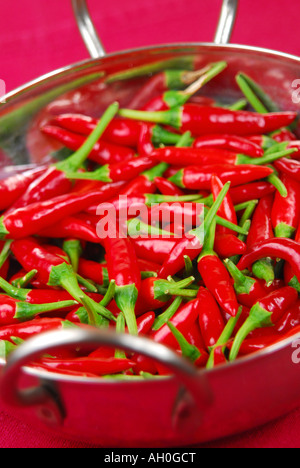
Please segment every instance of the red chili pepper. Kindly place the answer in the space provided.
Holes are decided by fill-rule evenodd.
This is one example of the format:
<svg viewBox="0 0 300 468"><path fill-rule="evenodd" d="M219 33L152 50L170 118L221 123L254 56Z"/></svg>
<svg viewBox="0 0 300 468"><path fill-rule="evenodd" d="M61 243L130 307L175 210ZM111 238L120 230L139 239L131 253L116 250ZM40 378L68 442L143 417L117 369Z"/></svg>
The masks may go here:
<svg viewBox="0 0 300 468"><path fill-rule="evenodd" d="M32 364L35 368L47 369L54 372L57 371L69 371L84 374L89 374L101 376L111 374L119 373L135 366L134 362L128 359L108 358L79 357L81 358L67 359L59 359L43 358L39 361Z"/></svg>
<svg viewBox="0 0 300 468"><path fill-rule="evenodd" d="M255 182L237 186L230 189L229 193L233 203L235 205L253 200L259 199L270 194L274 193L276 189L273 185L268 182L262 180L262 181Z"/></svg>
<svg viewBox="0 0 300 468"><path fill-rule="evenodd" d="M80 193L72 193L63 195L41 202L34 203L26 207L18 209L3 216L0 221L0 236L3 240L5 238L16 239L26 237L37 233L69 216L71 216L84 210L94 203L100 203L107 198L107 193L97 191L96 192Z"/></svg>
<svg viewBox="0 0 300 468"><path fill-rule="evenodd" d="M16 174L11 176L4 179L0 182L0 210L2 211L10 207L19 198L33 181L46 171L47 167L43 166L30 170L26 171L21 174Z"/></svg>
<svg viewBox="0 0 300 468"><path fill-rule="evenodd" d="M281 319L285 311L294 305L298 299L298 294L296 290L288 286L273 292L258 301L251 309L248 317L238 332L234 340L230 353L230 360L234 360L238 355L241 344L250 332L258 328L269 327L275 324Z"/></svg>
<svg viewBox="0 0 300 468"><path fill-rule="evenodd" d="M219 133L224 134L234 134L240 136L244 136L256 134L267 134L280 128L288 126L293 123L297 116L295 112L283 112L263 114L245 111L231 111L230 109L208 106L201 106L194 104L186 104L180 107L165 111L153 112L142 111L127 109L120 109L119 113L122 117L162 124L166 125L170 125L180 130L181 134L189 130L195 136L199 136Z"/></svg>
<svg viewBox="0 0 300 468"><path fill-rule="evenodd" d="M26 302L23 302L6 295L0 295L0 322L1 326L9 325L20 322L29 320L41 314L53 311L58 311L63 310L66 308L74 306L77 303L73 300L71 300L60 302L38 304L34 304Z"/></svg>
<svg viewBox="0 0 300 468"><path fill-rule="evenodd" d="M232 187L237 186L262 179L264 179L273 173L272 168L265 166L257 166L249 164L236 166L224 164L220 164L216 165L207 165L202 167L194 166L190 166L180 170L175 175L170 178L170 181L180 187L195 190L210 190L211 178L213 174L217 175L223 183L230 181Z"/></svg>
<svg viewBox="0 0 300 468"><path fill-rule="evenodd" d="M134 247L129 238L125 236L123 237L121 232L120 232L115 225L115 236L108 237L104 239L105 255L109 278L111 280L115 280L116 287L115 300L119 308L124 314L129 331L133 334L137 334L137 329L135 311L135 307L141 282L141 275Z"/></svg>
<svg viewBox="0 0 300 468"><path fill-rule="evenodd" d="M194 140L192 147L194 148L203 149L203 148L208 149L218 149L230 151L237 153L243 154L253 158L263 157L264 152L260 145L250 141L248 139L234 135L204 135L206 136L199 137Z"/></svg>
<svg viewBox="0 0 300 468"><path fill-rule="evenodd" d="M103 134L102 139L106 142L116 145L128 147L136 148L141 124L138 122L128 119L114 118L109 124ZM53 125L61 127L76 134L88 136L96 127L99 120L82 114L63 114L55 117L52 121Z"/></svg>
<svg viewBox="0 0 300 468"><path fill-rule="evenodd" d="M240 304L250 308L261 298L265 297L266 293L266 288L262 285L260 281L255 278L248 276L243 274L230 259L226 259L225 264L229 272L233 279L234 283L234 287L237 297L238 301Z"/></svg>
<svg viewBox="0 0 300 468"><path fill-rule="evenodd" d="M216 344L224 329L225 325L224 319L217 303L212 294L204 287L200 287L198 292L197 297L199 301L199 315L198 319L200 327L201 332L206 348L210 348Z"/></svg>
<svg viewBox="0 0 300 468"><path fill-rule="evenodd" d="M158 160L177 166L186 167L195 165L199 166L216 165L228 164L229 165L266 165L275 161L283 157L294 153L293 149L278 152L274 152L258 158L254 158L223 149L178 147L166 147L155 149L148 153Z"/></svg>
<svg viewBox="0 0 300 468"><path fill-rule="evenodd" d="M300 182L298 182L283 173L280 178L286 187L288 192L287 197L282 197L277 191L276 193L272 210L272 223L276 237L292 237L298 227L300 219Z"/></svg>
<svg viewBox="0 0 300 468"><path fill-rule="evenodd" d="M135 151L131 148L107 142L101 139L93 147L89 154L88 159L101 165L109 163L112 164L131 159L135 156ZM73 151L77 151L84 143L87 138L83 135L77 134L53 125L48 125L41 128L44 134L51 137L60 142Z"/></svg>
<svg viewBox="0 0 300 468"><path fill-rule="evenodd" d="M86 307L89 315L90 324L101 326L109 320L115 320L113 315L105 308L100 304L96 303L95 301L82 291L78 284L77 277L71 266L60 257L50 253L32 238L22 238L24 239L14 241L11 245L11 249L16 258L26 271L31 271L34 267L38 272L36 278L44 284L63 288L79 303Z"/></svg>
<svg viewBox="0 0 300 468"><path fill-rule="evenodd" d="M197 267L205 286L211 293L221 308L230 315L234 317L237 315L239 307L235 291L232 284L229 274L223 263L214 251L213 249L215 234L215 222L211 224L209 236L206 238L203 249L198 259L198 263Z"/></svg>
<svg viewBox="0 0 300 468"><path fill-rule="evenodd" d="M249 267L258 260L266 257L279 258L289 262L299 282L300 280L300 244L294 240L287 238L274 238L272 239L268 239L250 247L247 253L242 256L237 266L242 271Z"/></svg>
<svg viewBox="0 0 300 468"><path fill-rule="evenodd" d="M52 318L36 318L24 323L18 323L7 326L0 327L0 340L6 340L11 341L12 338L19 338L25 340L33 336L46 332L58 330L69 327L74 325L70 322L66 320L58 318Z"/></svg>
<svg viewBox="0 0 300 468"><path fill-rule="evenodd" d="M108 182L129 181L140 175L140 174L156 165L156 160L148 157L140 157L133 159L110 165L110 164L105 165L96 170L92 172L76 173L73 172L67 173L67 176L75 180L78 179L97 180L99 181Z"/></svg>

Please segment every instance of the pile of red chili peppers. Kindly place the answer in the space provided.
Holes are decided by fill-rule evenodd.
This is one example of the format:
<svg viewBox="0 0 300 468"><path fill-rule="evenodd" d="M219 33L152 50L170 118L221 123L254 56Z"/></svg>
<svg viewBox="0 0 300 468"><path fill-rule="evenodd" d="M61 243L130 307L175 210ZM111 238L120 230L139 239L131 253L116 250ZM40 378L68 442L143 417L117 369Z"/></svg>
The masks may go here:
<svg viewBox="0 0 300 468"><path fill-rule="evenodd" d="M265 92L248 76L241 73L235 78L244 98L229 106L205 96L204 86L217 75L226 72L226 63L218 61L190 75L186 72L169 70L152 75L125 110L114 101L98 119L79 114L59 114L41 128L41 132L70 150L70 157L1 181L0 320L1 358L4 358L25 340L37 334L66 327L98 327L147 337L172 349L201 368L212 368L263 349L300 331L300 143L293 132L297 118L296 112L282 112ZM129 379L146 378L162 375L168 371L147 357L102 346L89 354L79 349L58 351L31 364L37 368L76 376ZM111 209L114 215L106 218Z"/></svg>

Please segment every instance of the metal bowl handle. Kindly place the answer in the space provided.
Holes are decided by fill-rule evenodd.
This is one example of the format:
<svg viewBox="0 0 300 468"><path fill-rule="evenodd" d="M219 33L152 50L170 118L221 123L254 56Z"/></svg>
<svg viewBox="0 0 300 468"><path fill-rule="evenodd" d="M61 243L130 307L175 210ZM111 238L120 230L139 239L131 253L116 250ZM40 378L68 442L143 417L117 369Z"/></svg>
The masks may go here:
<svg viewBox="0 0 300 468"><path fill-rule="evenodd" d="M106 55L105 49L100 39L90 15L86 0L71 0L75 16L81 35L89 53L92 58L100 58ZM227 44L230 40L235 22L239 0L223 0L223 3L220 17L214 41L217 44Z"/></svg>
<svg viewBox="0 0 300 468"><path fill-rule="evenodd" d="M134 336L127 334L118 334L108 330L75 327L68 329L40 334L27 340L14 351L8 358L1 377L0 395L5 403L11 406L21 406L44 405L53 408L53 404L59 405L58 411L63 414L61 397L54 382L51 386L51 379L41 380L40 385L32 388L19 389L19 383L22 368L42 355L58 348L72 348L79 346L84 349L94 349L102 345L141 354L158 362L170 370L179 380L182 386L173 407L173 421L177 427L182 417L182 413L191 415L193 419L198 415L198 420L202 412L213 400L211 391L205 377L191 363L163 345L144 337ZM56 375L46 373L50 376Z"/></svg>

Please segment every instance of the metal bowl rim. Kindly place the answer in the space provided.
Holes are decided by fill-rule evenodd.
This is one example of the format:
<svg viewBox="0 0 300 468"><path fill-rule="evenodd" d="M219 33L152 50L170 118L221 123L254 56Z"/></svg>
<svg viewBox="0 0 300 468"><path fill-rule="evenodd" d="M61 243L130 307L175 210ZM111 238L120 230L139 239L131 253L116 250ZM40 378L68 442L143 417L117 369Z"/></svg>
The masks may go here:
<svg viewBox="0 0 300 468"><path fill-rule="evenodd" d="M271 49L237 44L219 44L207 42L201 42L199 43L194 42L190 43L168 43L160 45L152 45L139 48L126 49L126 50L110 53L102 57L94 59L86 59L67 66L56 69L24 84L8 93L2 97L3 101L14 98L19 94L24 92L29 88L40 84L49 79L60 75L66 72L74 70L80 67L94 64L107 59L125 56L133 53L148 52L155 50L170 49L195 48L200 48L198 47L229 50L251 52L269 55L270 57L295 61L300 64L300 57Z"/></svg>

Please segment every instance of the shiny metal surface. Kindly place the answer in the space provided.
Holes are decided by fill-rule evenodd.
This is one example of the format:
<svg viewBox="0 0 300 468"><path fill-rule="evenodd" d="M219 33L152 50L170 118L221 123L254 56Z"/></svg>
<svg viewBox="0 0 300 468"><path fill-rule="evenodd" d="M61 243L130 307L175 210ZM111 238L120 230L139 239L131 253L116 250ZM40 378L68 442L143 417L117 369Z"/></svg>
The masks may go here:
<svg viewBox="0 0 300 468"><path fill-rule="evenodd" d="M92 58L100 58L106 55L106 52L92 21L90 15L87 5L86 0L72 0L72 4L75 16L77 20L78 27L84 42Z"/></svg>
<svg viewBox="0 0 300 468"><path fill-rule="evenodd" d="M297 363L292 358L297 336L249 357L227 365L199 372L200 396L203 381L207 382L212 401L201 409L201 418L193 418L187 409L192 407L187 392L182 393L182 387L177 378L168 378L138 381L91 380L35 371L25 366L33 351L29 342L20 347L17 354L13 354L6 367L2 361L2 382L0 392L8 411L18 402L17 413L26 421L64 436L76 438L107 447L180 446L197 444L243 431L265 423L300 405L300 375ZM299 104L293 98L293 82L300 77L300 58L264 49L223 44L230 36L235 14L231 9L237 2L225 2L215 40L222 44L171 44L122 52L68 66L25 85L6 96L6 103L0 106L0 149L6 155L1 160L0 174L3 178L9 171L24 170L24 166L51 161L51 151L58 150L40 134L40 125L52 116L64 112L85 112L91 115L99 116L111 101L116 99L125 107L133 93L152 73L165 68L200 67L213 61L224 60L228 62L228 70L207 86L203 92L223 102L225 96L228 103L242 97L235 81L235 74L242 70L257 80L276 101L283 110L299 110ZM48 346L47 340L40 336L37 343ZM86 2L74 2L84 12ZM59 334L55 339L64 341L67 337ZM183 380L190 389L184 372ZM25 402L35 403L28 408ZM22 405L19 409L20 397Z"/></svg>
<svg viewBox="0 0 300 468"><path fill-rule="evenodd" d="M238 12L238 8L239 0L227 0L223 2L223 3L220 17L217 30L215 36L214 42L217 44L226 44L230 42L231 37L236 17Z"/></svg>

